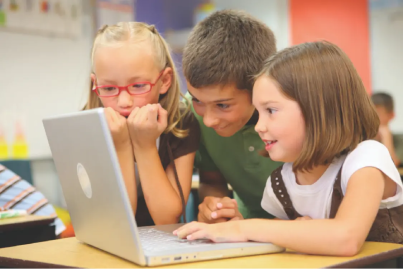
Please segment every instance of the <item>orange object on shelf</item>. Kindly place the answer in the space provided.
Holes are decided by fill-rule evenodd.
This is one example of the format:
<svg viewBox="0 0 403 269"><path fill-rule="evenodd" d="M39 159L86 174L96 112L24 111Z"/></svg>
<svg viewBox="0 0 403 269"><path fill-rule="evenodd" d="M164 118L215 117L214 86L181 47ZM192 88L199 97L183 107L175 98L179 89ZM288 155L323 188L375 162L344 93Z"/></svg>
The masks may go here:
<svg viewBox="0 0 403 269"><path fill-rule="evenodd" d="M25 138L22 127L20 123L17 123L16 128L15 139L12 145L12 157L15 159L27 159L28 157L28 145Z"/></svg>

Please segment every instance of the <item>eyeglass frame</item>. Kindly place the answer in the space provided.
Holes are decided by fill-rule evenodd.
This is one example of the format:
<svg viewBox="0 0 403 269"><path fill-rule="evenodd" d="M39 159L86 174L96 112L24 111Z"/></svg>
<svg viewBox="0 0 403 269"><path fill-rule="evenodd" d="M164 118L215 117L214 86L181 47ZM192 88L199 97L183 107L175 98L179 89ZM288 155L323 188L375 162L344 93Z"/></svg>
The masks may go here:
<svg viewBox="0 0 403 269"><path fill-rule="evenodd" d="M119 96L122 91L125 90L126 90L128 94L132 96L141 95L145 94L150 92L155 85L157 84L158 80L162 77L164 70L165 72L165 67L159 74L157 78L154 83L152 83L149 81L140 82L132 83L128 85L124 86L112 85L107 85L95 86L96 84L96 78L94 80L94 85L95 87L94 86L92 90L93 92L94 90L98 97L106 98L110 97L114 97ZM129 86L135 85L137 84L146 84L150 85L150 89L147 91L142 93L136 94L131 93L128 88L129 88ZM118 89L118 93L114 95L104 96L106 95L101 95L99 94L97 89L101 88L105 88L106 87L114 87ZM95 78L97 76L94 74Z"/></svg>

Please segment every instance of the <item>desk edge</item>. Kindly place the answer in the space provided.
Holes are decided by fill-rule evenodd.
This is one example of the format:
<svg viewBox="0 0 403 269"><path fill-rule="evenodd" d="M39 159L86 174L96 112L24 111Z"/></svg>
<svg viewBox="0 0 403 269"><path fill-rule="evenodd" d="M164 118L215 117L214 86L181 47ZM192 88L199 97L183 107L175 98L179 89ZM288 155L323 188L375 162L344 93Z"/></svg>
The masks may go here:
<svg viewBox="0 0 403 269"><path fill-rule="evenodd" d="M65 265L48 263L35 261L19 259L4 257L0 257L0 266L4 267L15 268L27 267L30 268L76 268L78 267L74 267Z"/></svg>
<svg viewBox="0 0 403 269"><path fill-rule="evenodd" d="M340 263L327 267L328 268L355 268L365 266L384 261L397 258L403 256L403 244L401 248L391 250L373 255Z"/></svg>
<svg viewBox="0 0 403 269"><path fill-rule="evenodd" d="M1 226L0 227L0 232L19 229L24 228L36 226L45 225L49 225L53 223L55 221L56 217L52 218L47 218L41 219L31 220L24 222L12 223L4 224Z"/></svg>

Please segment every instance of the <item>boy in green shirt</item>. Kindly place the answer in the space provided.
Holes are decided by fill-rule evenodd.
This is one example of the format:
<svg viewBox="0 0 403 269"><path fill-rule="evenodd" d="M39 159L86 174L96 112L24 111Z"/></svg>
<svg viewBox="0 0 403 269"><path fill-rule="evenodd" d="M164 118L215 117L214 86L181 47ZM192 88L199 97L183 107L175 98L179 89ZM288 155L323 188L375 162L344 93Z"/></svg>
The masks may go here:
<svg viewBox="0 0 403 269"><path fill-rule="evenodd" d="M188 92L187 96L192 102L192 109L200 124L202 134L200 148L196 158L195 165L199 170L200 176L199 197L202 202L199 206L198 220L209 223L225 221L242 218L271 218L271 216L261 208L261 199L266 182L273 170L281 164L259 155L259 151L265 148L259 136L254 129L258 119L258 114L251 101L253 84L253 77L261 68L264 60L276 52L275 38L271 30L264 24L246 13L232 10L217 11L195 26L184 49L183 60L183 69L187 82ZM234 200L228 198L229 193L227 182L231 185L234 191Z"/></svg>

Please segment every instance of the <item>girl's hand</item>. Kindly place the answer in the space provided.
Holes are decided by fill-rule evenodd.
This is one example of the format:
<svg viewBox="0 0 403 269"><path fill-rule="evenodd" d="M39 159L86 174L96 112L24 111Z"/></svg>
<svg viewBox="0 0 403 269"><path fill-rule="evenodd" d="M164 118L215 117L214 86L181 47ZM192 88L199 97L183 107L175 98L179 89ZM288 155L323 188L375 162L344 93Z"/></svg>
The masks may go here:
<svg viewBox="0 0 403 269"><path fill-rule="evenodd" d="M156 141L159 136L163 133L167 126L167 111L162 108L160 104L149 104L140 108L137 107L133 110L127 120L128 124L129 131L132 143L134 148L146 148L156 146Z"/></svg>
<svg viewBox="0 0 403 269"><path fill-rule="evenodd" d="M232 222L227 222L215 224L209 224L198 222L192 222L181 227L172 233L182 239L185 238L189 240L204 239L208 239L214 242L246 242L248 241L245 235L242 234L240 226L242 221L230 221Z"/></svg>
<svg viewBox="0 0 403 269"><path fill-rule="evenodd" d="M131 145L127 122L126 118L121 115L113 109L109 107L103 109L108 123L109 129L111 132L113 140L116 150L119 150L126 147L131 147Z"/></svg>

